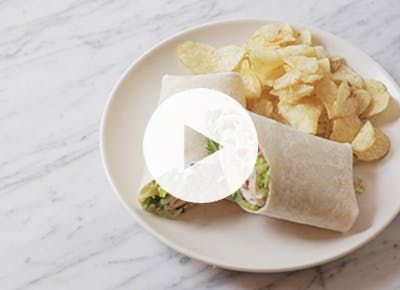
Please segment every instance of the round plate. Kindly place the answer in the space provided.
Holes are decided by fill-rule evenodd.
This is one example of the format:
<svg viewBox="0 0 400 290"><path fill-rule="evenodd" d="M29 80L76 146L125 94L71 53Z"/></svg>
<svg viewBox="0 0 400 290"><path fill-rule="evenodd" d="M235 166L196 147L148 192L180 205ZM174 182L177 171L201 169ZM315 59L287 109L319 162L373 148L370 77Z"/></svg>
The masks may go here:
<svg viewBox="0 0 400 290"><path fill-rule="evenodd" d="M140 182L144 165L141 146L145 126L158 101L161 77L165 74L186 74L190 73L178 62L176 53L177 45L186 40L194 40L218 46L233 44L241 44L261 25L271 22L266 20L232 20L200 26L181 33L155 46L131 66L124 74L113 90L103 116L100 143L102 156L108 177L121 201L141 225L170 247L186 255L207 263L230 269L259 272L273 272L299 269L327 262L342 256L360 247L384 229L397 214L400 208L400 184L398 176L400 160L399 148L400 136L400 126L398 121L400 91L392 78L374 61L360 50L334 35L314 28L293 24L294 29L309 28L316 41L322 43L332 55L342 55L349 64L365 78L374 78L384 82L394 99L386 113L375 121L391 139L392 149L389 155L379 162L356 165L356 175L363 178L366 190L359 198L360 215L350 232L342 234L265 217L248 214L230 202L224 201L196 206L177 220L164 219L143 211L137 201Z"/></svg>

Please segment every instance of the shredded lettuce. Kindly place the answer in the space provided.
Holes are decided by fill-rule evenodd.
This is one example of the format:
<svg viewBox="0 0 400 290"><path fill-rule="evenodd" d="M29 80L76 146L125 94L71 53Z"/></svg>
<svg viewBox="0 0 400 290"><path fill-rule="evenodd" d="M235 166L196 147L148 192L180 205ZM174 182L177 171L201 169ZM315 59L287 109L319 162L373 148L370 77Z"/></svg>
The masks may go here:
<svg viewBox="0 0 400 290"><path fill-rule="evenodd" d="M256 161L255 168L257 175L257 186L259 189L263 189L267 190L268 189L269 179L269 166L265 159L260 155L257 159Z"/></svg>
<svg viewBox="0 0 400 290"><path fill-rule="evenodd" d="M260 153L257 158L256 163L254 168L256 177L256 181L255 179L257 189L256 193L259 199L266 200L268 194L269 184L269 166L267 162ZM243 188L237 191L233 195L233 200L241 207L247 210L251 211L255 211L259 210L262 206L246 199L246 198L243 194L243 190L247 190Z"/></svg>
<svg viewBox="0 0 400 290"><path fill-rule="evenodd" d="M220 148L219 144L210 139L207 140L206 149L209 155L213 154L214 153L220 149Z"/></svg>
<svg viewBox="0 0 400 290"><path fill-rule="evenodd" d="M248 202L244 197L241 191L239 190L237 190L232 196L232 200L236 203L242 208L252 211L256 211L261 208L258 205Z"/></svg>
<svg viewBox="0 0 400 290"><path fill-rule="evenodd" d="M169 205L170 203L178 201L177 199L168 193L155 181L151 181L142 189L139 196L139 200L141 205L145 210L167 218L175 218L179 216L186 211L186 209L190 208L193 204L186 202L184 202L179 206L175 208L170 208Z"/></svg>

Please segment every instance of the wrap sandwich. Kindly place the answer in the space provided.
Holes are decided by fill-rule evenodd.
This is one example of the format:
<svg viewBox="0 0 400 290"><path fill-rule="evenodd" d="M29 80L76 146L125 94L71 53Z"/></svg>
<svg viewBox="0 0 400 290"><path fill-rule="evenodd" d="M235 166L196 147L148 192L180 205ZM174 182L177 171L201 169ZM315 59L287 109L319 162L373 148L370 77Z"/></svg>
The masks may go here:
<svg viewBox="0 0 400 290"><path fill-rule="evenodd" d="M258 134L259 146L259 153L253 172L243 186L231 195L228 199L236 203L247 212L281 219L341 232L345 232L350 229L358 215L358 207L353 182L353 156L351 146L347 144L339 143L303 133L297 130L254 113L250 113ZM218 90L229 95L244 105L245 101L240 75L233 73L218 73L218 74L187 76L163 76L160 101L173 94L187 89L200 87ZM153 180L146 173L139 199L143 208L154 213L168 217L177 217L194 205L178 199L166 192ZM218 150L218 144L206 139L193 139L194 148L192 154L194 158L212 153Z"/></svg>

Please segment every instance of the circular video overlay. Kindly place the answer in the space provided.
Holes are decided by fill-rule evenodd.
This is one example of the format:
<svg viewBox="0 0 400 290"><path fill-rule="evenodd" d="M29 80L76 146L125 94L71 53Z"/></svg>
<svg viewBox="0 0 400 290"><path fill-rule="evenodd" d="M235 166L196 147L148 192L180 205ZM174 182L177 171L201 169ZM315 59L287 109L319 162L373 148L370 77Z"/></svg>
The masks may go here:
<svg viewBox="0 0 400 290"><path fill-rule="evenodd" d="M225 198L240 188L251 174L257 157L258 141L255 127L248 113L239 103L229 96L218 91L201 88L184 91L173 95L159 105L151 117L144 134L143 147L144 155L147 167L151 175L162 188L175 197L189 202L204 203L220 200Z"/></svg>

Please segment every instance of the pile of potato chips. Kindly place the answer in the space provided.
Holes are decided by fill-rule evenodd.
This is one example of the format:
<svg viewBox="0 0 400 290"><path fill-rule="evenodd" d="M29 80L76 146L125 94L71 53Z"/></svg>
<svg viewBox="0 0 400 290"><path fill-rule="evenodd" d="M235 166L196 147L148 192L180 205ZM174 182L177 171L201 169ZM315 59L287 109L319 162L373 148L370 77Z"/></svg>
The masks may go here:
<svg viewBox="0 0 400 290"><path fill-rule="evenodd" d="M177 50L180 61L195 74L202 74L234 71L240 73L244 86L248 109L257 113L289 125L307 133L327 138L335 141L351 143L355 155L359 160L370 161L382 158L388 153L390 146L389 138L379 128L374 128L368 118L382 112L389 104L390 96L383 84L376 80L364 79L346 64L341 57L330 55L322 46L313 45L311 32L307 30L296 32L288 24L274 23L260 27L242 46L229 45L218 49L206 44L189 41L182 43Z"/></svg>

